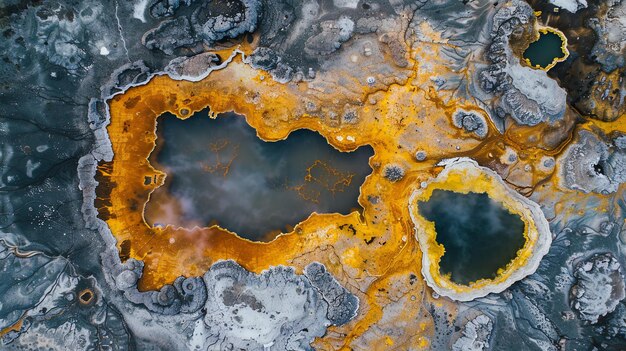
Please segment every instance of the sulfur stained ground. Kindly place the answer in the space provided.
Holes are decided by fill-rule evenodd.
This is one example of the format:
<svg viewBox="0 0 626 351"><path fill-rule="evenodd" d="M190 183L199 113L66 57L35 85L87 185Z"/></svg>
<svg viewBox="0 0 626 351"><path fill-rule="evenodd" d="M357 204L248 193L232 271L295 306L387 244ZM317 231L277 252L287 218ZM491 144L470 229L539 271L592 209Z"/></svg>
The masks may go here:
<svg viewBox="0 0 626 351"><path fill-rule="evenodd" d="M359 316L345 326L330 328L326 336L313 344L321 349L359 348L363 343L373 349L428 349L434 326L428 306L450 305L443 300L435 300L421 278L421 255L408 210L409 195L423 182L434 177L441 169L435 163L444 158L467 156L496 171L510 186L526 196L552 204L557 214L584 209L587 197L560 187L557 168L542 167L545 157L558 158L580 129L599 129L607 133L615 130L626 131L624 124L593 121L576 124L578 116L570 110L564 120L553 125L541 124L534 127L509 126L502 135L490 123L488 136L482 139L453 126L452 115L458 108L488 116L475 101L456 99L451 92L435 90L430 79L434 72L445 74L450 68L438 62L439 49L447 44L431 31L431 40L413 48L408 54L409 67L396 70L394 78L380 73L376 62L362 60L359 41L347 43L329 71L321 73L311 82L279 84L263 71L257 71L243 61L244 55L254 50L255 42L220 52L221 57L232 57L231 63L199 82L177 81L165 76L154 77L148 84L130 89L110 101L111 124L107 127L115 157L113 162L99 165L96 208L118 240L123 256L145 261L144 274L140 282L141 289L155 289L181 275L189 276L200 275L219 259L233 259L247 269L257 273L276 265L291 265L300 270L313 260L323 263L341 283L360 298ZM286 233L267 243L251 242L218 227L186 228L153 228L144 221L144 208L152 192L164 183L164 173L152 166L148 159L155 146L157 117L168 111L184 119L208 107L213 117L230 110L243 115L264 141L284 140L293 130L306 128L319 132L336 149L348 151L362 145L371 145L375 153L369 162L373 171L361 186L360 203L363 213L313 215ZM405 170L403 178L393 182L384 177L384 167L395 164ZM597 211L607 211L612 201L600 196ZM419 162L414 155L419 150L426 151L427 159ZM511 162L505 156L512 152L518 156ZM384 52L379 59L381 63L389 59ZM555 192L560 194L558 199L549 199Z"/></svg>

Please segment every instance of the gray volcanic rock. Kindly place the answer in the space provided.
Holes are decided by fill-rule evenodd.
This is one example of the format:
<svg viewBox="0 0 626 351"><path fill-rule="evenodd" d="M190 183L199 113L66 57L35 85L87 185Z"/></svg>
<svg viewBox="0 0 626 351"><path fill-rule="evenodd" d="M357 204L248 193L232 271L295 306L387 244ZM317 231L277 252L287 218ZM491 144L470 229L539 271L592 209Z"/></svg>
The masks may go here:
<svg viewBox="0 0 626 351"><path fill-rule="evenodd" d="M549 0L550 3L558 7L566 10L572 13L575 13L580 10L584 8L587 8L588 5L587 0Z"/></svg>
<svg viewBox="0 0 626 351"><path fill-rule="evenodd" d="M174 19L163 21L159 26L145 33L142 39L143 44L149 49L158 49L169 55L172 55L176 49L187 47L192 45L199 41L194 37L189 19L185 17L178 17Z"/></svg>
<svg viewBox="0 0 626 351"><path fill-rule="evenodd" d="M193 13L191 17L191 23L197 35L204 40L207 45L212 45L219 40L233 38L245 33L253 32L256 28L262 5L260 0L233 0L231 1L211 1L203 2Z"/></svg>
<svg viewBox="0 0 626 351"><path fill-rule="evenodd" d="M358 298L352 294L338 283L335 279L326 269L322 264L315 262L307 266L304 273L314 287L319 290L323 298L329 305L327 316L333 325L343 325L355 317L358 309Z"/></svg>
<svg viewBox="0 0 626 351"><path fill-rule="evenodd" d="M592 18L588 21L588 25L596 32L598 40L593 47L592 54L596 61L602 65L602 69L606 72L610 72L625 65L626 61L626 1L621 0L612 0L607 2L609 9L603 17L599 18Z"/></svg>
<svg viewBox="0 0 626 351"><path fill-rule="evenodd" d="M427 153L423 150L418 150L415 154L415 159L420 162L425 161L427 157Z"/></svg>
<svg viewBox="0 0 626 351"><path fill-rule="evenodd" d="M597 135L585 130L579 132L577 142L571 144L560 161L561 163L562 181L565 186L571 189L580 190L584 192L593 192L605 194L616 192L620 184L626 182L626 151L609 142L602 139Z"/></svg>
<svg viewBox="0 0 626 351"><path fill-rule="evenodd" d="M158 18L172 16L181 5L189 6L194 0L156 0L150 7L150 13L153 17Z"/></svg>
<svg viewBox="0 0 626 351"><path fill-rule="evenodd" d="M403 167L399 165L395 164L389 164L384 167L383 172L383 176L387 179L392 182L396 182L400 180L404 177L405 173L405 171Z"/></svg>
<svg viewBox="0 0 626 351"><path fill-rule="evenodd" d="M532 8L526 3L516 0L501 9L495 14L491 31L491 43L487 49L486 56L491 63L485 70L479 72L479 80L482 90L494 96L493 109L498 117L502 118L509 116L519 124L532 126L542 122L554 122L561 119L565 115L566 99L566 93L555 81L548 77L545 71L525 67L520 64L520 59L514 55L509 44L509 37L517 30L532 23L534 16Z"/></svg>
<svg viewBox="0 0 626 351"><path fill-rule="evenodd" d="M580 318L593 324L597 322L599 318L606 315L614 310L622 299L626 297L625 285L621 270L621 266L619 262L611 253L597 254L578 265L574 274L577 280L575 285L571 288L570 295L572 308L577 311Z"/></svg>
<svg viewBox="0 0 626 351"><path fill-rule="evenodd" d="M311 340L328 332L328 325L341 325L354 319L359 306L358 298L346 289L345 280L365 291L377 278L372 270L357 277L342 271L341 284L320 263L312 263L299 275L291 267L274 267L257 275L232 262L218 262L200 277L180 277L156 291L138 291L144 263L131 259L121 262L114 237L105 223L96 216L96 166L114 158L106 128L109 122L108 99L163 73L175 79L199 80L231 59L209 52L218 47L235 45L253 31L257 50L243 61L268 72L279 82L312 80L311 85L361 91L362 86L382 93L393 84L413 85L419 93L431 90L451 100L477 100L502 132L509 121L526 125L559 122L566 107L564 90L544 72L521 66L511 49L508 38L530 27L536 19L532 8L522 1L394 0L301 0L240 0L34 1L9 0L0 4L0 34L0 290L0 331L21 321L22 326L1 336L1 350L80 350L311 349ZM540 159L546 175L555 169L564 187L588 193L580 203L567 203L581 194L560 195L553 187L536 187L530 195L549 219L554 241L536 272L501 292L468 302L432 303L430 290L414 297L401 291L374 292L378 298L399 298L382 307L382 318L354 343L367 344L369 335L403 331L403 325L389 317L407 301L427 301L410 312L431 314L435 327L432 350L588 350L592 349L621 350L626 342L623 264L626 245L623 190L626 179L626 137L616 132L607 135L583 128L561 155L551 154ZM579 11L579 15L606 7L587 23L597 36L591 54L579 52L573 39L572 57L599 64L597 72L624 70L625 2L613 0ZM574 99L612 102L611 120L618 118L626 95L620 71L609 80L590 72L597 82ZM391 182L413 174L415 166L425 169L441 155L412 145L398 152L397 161L380 168ZM485 121L470 113L455 113L450 122L479 139L486 131ZM351 65L351 57L359 62L344 69L361 77L344 86L325 73L339 63ZM356 129L364 118L348 109L332 118ZM506 148L510 163L524 161L525 153ZM585 6L585 1L552 0L576 10ZM434 73L430 80L411 80L414 70ZM422 49L428 54L413 68L411 55ZM549 24L561 29L564 13L552 16ZM448 73L431 70L434 60L450 68ZM312 114L324 108L315 100L305 107ZM554 204L568 204L577 210L563 214ZM562 70L579 80L575 65ZM382 206L383 198L367 196L372 205ZM91 300L80 302L83 291L91 291ZM611 203L606 212L595 210L605 202ZM576 81L569 94L582 86Z"/></svg>
<svg viewBox="0 0 626 351"><path fill-rule="evenodd" d="M379 40L384 43L394 63L400 67L408 67L408 62L406 57L407 53L407 48L402 38L393 34L402 31L402 21L398 18L382 18L373 16L361 17L356 24L355 32L362 34L375 33L379 36ZM422 6L424 3L417 2ZM370 53L366 52L367 56Z"/></svg>
<svg viewBox="0 0 626 351"><path fill-rule="evenodd" d="M204 321L207 328L207 344L221 339L236 349L258 350L269 347L279 350L306 349L313 338L322 336L330 323L341 325L355 316L358 300L344 289L327 273L321 264L315 263L307 267L305 276L296 275L291 267L275 267L259 275L248 272L233 261L224 261L215 264L204 276L209 298L205 307Z"/></svg>
<svg viewBox="0 0 626 351"><path fill-rule="evenodd" d="M55 259L41 255L35 255L27 259L21 258L16 255L14 247L7 242L11 238L5 238L0 243L0 281L7 282L0 287L0 294L4 297L0 309L0 329L5 329L18 322L27 310L32 309L43 298L50 287L65 268L65 262L59 259Z"/></svg>
<svg viewBox="0 0 626 351"><path fill-rule="evenodd" d="M165 315L174 315L182 313L193 313L199 310L204 305L207 298L207 290L205 285L200 278L192 278L178 277L172 285L165 285L158 291L139 292L136 287L139 276L135 270L122 270L115 278L117 288L124 291L124 296L130 301L137 304L142 304L150 311ZM138 268L141 266L134 266Z"/></svg>
<svg viewBox="0 0 626 351"><path fill-rule="evenodd" d="M133 86L143 84L148 81L152 74L151 70L143 61L139 60L134 62L123 64L112 72L108 80L104 82L104 83L100 89L101 93L100 96L102 100L106 100L116 94L121 93ZM106 112L108 116L108 110Z"/></svg>
<svg viewBox="0 0 626 351"><path fill-rule="evenodd" d="M607 315L608 322L603 329L603 333L610 338L622 343L626 343L626 305L622 302L616 307L614 311Z"/></svg>
<svg viewBox="0 0 626 351"><path fill-rule="evenodd" d="M314 337L323 335L328 324L343 325L355 317L358 306L358 299L339 284L326 270L324 266L315 262L305 268L305 275L296 275L293 268L278 266L258 275L249 272L233 261L222 261L213 265L203 278L177 278L172 285L165 285L158 291L138 292L137 285L143 266L141 262L131 259L111 273L117 288L122 291L126 299L134 304L144 306L150 311L163 316L197 315L201 308L206 330L202 330L206 342L216 339L222 339L242 349L257 349L268 343L287 346L292 338L305 342L300 347L306 347ZM105 264L116 265L113 257L107 256Z"/></svg>
<svg viewBox="0 0 626 351"><path fill-rule="evenodd" d="M343 16L338 19L333 21L325 21L320 23L321 33L311 37L305 42L305 51L310 55L327 55L339 49L342 43L351 38L356 23L347 16Z"/></svg>
<svg viewBox="0 0 626 351"><path fill-rule="evenodd" d="M324 69L325 57L338 52L356 33L361 34L377 33L375 37L386 52L389 52L398 68L409 65L405 56L408 51L407 43L397 33L402 31L402 15L408 16L416 7L416 3L395 1L389 2L365 3L360 6L346 6L342 3L321 3L313 0L299 1L282 0L274 1L263 1L262 14L257 31L260 35L259 47L249 58L254 67L268 71L276 81L285 82L292 80L310 80L316 76L316 72ZM374 53L371 49L363 54L368 57Z"/></svg>
<svg viewBox="0 0 626 351"><path fill-rule="evenodd" d="M3 298L0 308L0 328L4 329L22 321L21 327L2 336L1 343L3 350L30 350L39 349L44 345L53 350L82 349L96 349L127 350L130 346L126 327L119 312L104 302L101 289L94 278L77 275L72 264L64 257L50 257L39 251L23 251L24 239L16 235L0 234L0 280L10 284L3 284L0 293ZM66 313L77 317L68 319ZM84 295L87 290L90 295Z"/></svg>
<svg viewBox="0 0 626 351"><path fill-rule="evenodd" d="M171 77L175 79L179 79L196 80L204 78L211 70L220 65L220 57L213 53L209 52L189 57L179 57L170 61L168 65L163 70Z"/></svg>
<svg viewBox="0 0 626 351"><path fill-rule="evenodd" d="M467 322L463 328L462 336L453 344L452 349L454 351L480 351L489 349L489 339L493 326L492 322L486 315L480 315L475 318Z"/></svg>
<svg viewBox="0 0 626 351"><path fill-rule="evenodd" d="M466 132L475 134L479 138L481 139L486 137L488 132L488 128L486 120L480 115L474 112L470 112L463 110L457 110L453 115L453 124L455 127L464 129Z"/></svg>
<svg viewBox="0 0 626 351"><path fill-rule="evenodd" d="M284 84L293 78L294 70L291 66L282 62L282 58L272 49L265 47L258 47L249 58L249 62L253 68L266 70L271 73L273 79Z"/></svg>
<svg viewBox="0 0 626 351"><path fill-rule="evenodd" d="M543 349L552 350L556 351L556 348L548 346L556 344L559 336L557 327L553 321L531 296L538 293L531 294L521 289L513 289L511 303L514 316L520 318L516 323L519 329L531 339L532 343Z"/></svg>
<svg viewBox="0 0 626 351"><path fill-rule="evenodd" d="M35 68L30 66L37 56L44 58L51 67L57 66L74 74L85 70L99 58L114 60L120 59L126 55L125 46L114 20L109 20L110 9L106 4L94 3L82 3L77 6L73 6L59 2L46 2L41 6L28 8L23 12L12 17L3 29L3 40L0 40L0 47L7 57L5 62L14 64L22 69Z"/></svg>
<svg viewBox="0 0 626 351"><path fill-rule="evenodd" d="M205 1L192 4L191 0L183 3L188 6L193 6L194 10L190 15L183 15L162 22L154 28L148 31L143 35L142 42L148 49L158 49L171 56L178 50L192 48L203 43L209 46L215 45L218 41L235 38L245 33L253 32L256 28L262 7L260 0ZM181 4L180 1L161 1L154 4L150 10L153 17L167 17L172 15ZM201 52L203 48L199 48L194 52Z"/></svg>

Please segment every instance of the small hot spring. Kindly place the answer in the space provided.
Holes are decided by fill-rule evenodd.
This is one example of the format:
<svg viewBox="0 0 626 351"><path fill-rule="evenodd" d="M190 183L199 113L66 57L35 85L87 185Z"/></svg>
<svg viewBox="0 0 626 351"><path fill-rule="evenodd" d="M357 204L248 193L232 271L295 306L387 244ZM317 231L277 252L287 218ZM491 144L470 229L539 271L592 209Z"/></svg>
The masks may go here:
<svg viewBox="0 0 626 351"><path fill-rule="evenodd" d="M202 227L217 224L250 240L269 241L280 232L285 232L314 213L336 213L347 214L360 207L358 203L359 189L365 178L371 171L368 162L373 153L372 147L361 147L352 152L341 152L330 146L320 134L307 130L293 131L285 141L266 142L257 137L256 132L243 117L232 113L220 115L216 120L207 116L209 110L204 110L184 121L170 114L165 114L159 117L157 128L157 147L149 159L154 167L168 173L165 185L155 190L146 206L145 219L151 225L172 225L189 228L196 226Z"/></svg>
<svg viewBox="0 0 626 351"><path fill-rule="evenodd" d="M534 66L538 65L544 69L551 65L555 59L560 59L566 56L562 49L563 41L561 37L555 33L550 31L544 32L540 32L540 36L538 40L530 44L528 48L524 51L523 56L524 58L529 60L531 65Z"/></svg>
<svg viewBox="0 0 626 351"><path fill-rule="evenodd" d="M465 194L444 190L435 189L428 202L419 202L418 206L420 214L428 220L434 222L437 242L445 247L445 252L440 262L440 274L451 274L451 280L456 283L466 285L480 279L492 279L496 277L498 269L503 268L517 256L517 251L524 246L525 240L523 233L525 228L524 223L519 216L510 212L499 203L493 200L486 194L471 193Z"/></svg>

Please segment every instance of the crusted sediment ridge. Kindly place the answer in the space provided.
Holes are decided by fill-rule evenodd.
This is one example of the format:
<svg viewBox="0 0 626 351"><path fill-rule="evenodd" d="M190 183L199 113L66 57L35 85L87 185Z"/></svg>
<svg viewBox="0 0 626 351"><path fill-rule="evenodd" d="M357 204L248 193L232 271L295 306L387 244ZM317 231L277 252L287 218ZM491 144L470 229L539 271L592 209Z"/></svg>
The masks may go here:
<svg viewBox="0 0 626 351"><path fill-rule="evenodd" d="M566 92L543 71L522 66L520 60L513 52L510 45L510 37L518 31L534 26L535 16L529 5L520 1L512 1L496 13L491 31L491 43L486 52L486 57L490 64L483 71L477 71L479 83L482 90L495 98L492 104L494 115L502 118L509 116L521 125L534 126L543 122L553 123L563 119L566 108Z"/></svg>

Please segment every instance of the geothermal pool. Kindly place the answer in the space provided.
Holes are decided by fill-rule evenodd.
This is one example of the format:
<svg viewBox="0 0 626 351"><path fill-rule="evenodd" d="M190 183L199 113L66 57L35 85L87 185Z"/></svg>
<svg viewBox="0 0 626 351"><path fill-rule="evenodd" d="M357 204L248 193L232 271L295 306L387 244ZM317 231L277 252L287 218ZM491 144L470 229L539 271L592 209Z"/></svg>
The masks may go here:
<svg viewBox="0 0 626 351"><path fill-rule="evenodd" d="M542 68L545 68L552 64L555 59L563 58L565 55L562 50L563 41L558 35L550 31L543 33L542 31L538 40L530 44L528 48L524 51L523 56L524 58L529 60L531 65L538 65Z"/></svg>
<svg viewBox="0 0 626 351"><path fill-rule="evenodd" d="M422 216L435 224L437 242L445 247L445 252L440 262L440 274L450 274L452 282L465 285L480 279L491 279L495 277L499 268L503 268L516 257L517 251L523 247L525 240L523 235L524 229L524 224L520 217L511 213L500 204L492 199L486 194L471 193L465 194L444 190L435 189L428 202L419 202L419 211Z"/></svg>
<svg viewBox="0 0 626 351"><path fill-rule="evenodd" d="M359 189L365 178L371 171L367 160L374 154L371 147L361 147L352 152L341 152L330 146L322 136L310 130L295 131L285 140L274 142L266 142L258 138L255 130L246 123L244 117L234 114L224 114L215 119L208 118L208 111L204 110L184 121L170 114L160 115L157 126L157 146L149 158L153 166L167 173L166 183L153 192L145 210L146 221L151 225L172 225L189 228L217 224L250 240L269 241L281 232L286 232L313 213L337 213L346 214L360 208L358 203Z"/></svg>

